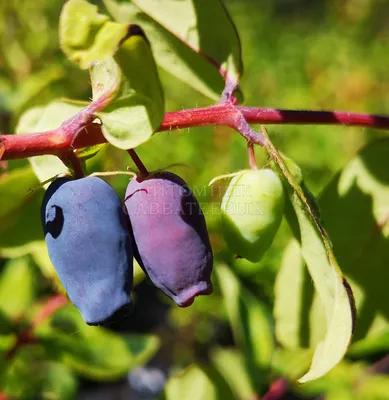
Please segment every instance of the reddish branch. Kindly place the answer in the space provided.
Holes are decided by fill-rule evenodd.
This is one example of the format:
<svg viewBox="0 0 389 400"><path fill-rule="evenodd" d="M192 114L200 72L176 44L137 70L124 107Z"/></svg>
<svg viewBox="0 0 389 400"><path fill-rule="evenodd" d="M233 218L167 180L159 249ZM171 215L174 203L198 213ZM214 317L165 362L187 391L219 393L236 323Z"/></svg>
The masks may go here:
<svg viewBox="0 0 389 400"><path fill-rule="evenodd" d="M236 107L230 102L213 106L166 113L160 131L210 125L227 125L241 132L243 125L246 139L261 145L261 137L248 128L247 123L274 124L320 124L367 127L379 129L389 129L389 116L384 116L344 112L280 110L244 107ZM94 113L106 105L108 100L104 99L97 104L93 103L72 119L67 121L55 130L33 134L17 135L0 135L0 154L3 160L17 159L47 154L54 154L60 156L65 150L82 148L97 144L107 142L101 131L101 124L93 123Z"/></svg>
<svg viewBox="0 0 389 400"><path fill-rule="evenodd" d="M36 316L32 322L31 327L33 329L40 325L43 322L52 315L59 309L67 305L69 302L68 298L64 295L58 294L48 299L44 306Z"/></svg>
<svg viewBox="0 0 389 400"><path fill-rule="evenodd" d="M280 400L284 399L288 391L288 383L285 379L281 378L273 382L270 387L268 391L262 398L262 400Z"/></svg>
<svg viewBox="0 0 389 400"><path fill-rule="evenodd" d="M384 116L346 112L330 111L312 111L284 110L244 107L236 107L242 114L248 123L271 124L320 124L369 127L380 129L389 129L389 116ZM166 113L161 129L162 130L176 129L204 125L229 125L228 118L229 108L226 103L217 106Z"/></svg>
<svg viewBox="0 0 389 400"><path fill-rule="evenodd" d="M7 352L6 358L9 360L13 358L19 348L24 345L38 343L38 338L34 336L33 330L58 310L68 304L68 298L62 295L56 295L47 300L40 312L39 312L29 326L28 326L18 334L17 340L11 349Z"/></svg>

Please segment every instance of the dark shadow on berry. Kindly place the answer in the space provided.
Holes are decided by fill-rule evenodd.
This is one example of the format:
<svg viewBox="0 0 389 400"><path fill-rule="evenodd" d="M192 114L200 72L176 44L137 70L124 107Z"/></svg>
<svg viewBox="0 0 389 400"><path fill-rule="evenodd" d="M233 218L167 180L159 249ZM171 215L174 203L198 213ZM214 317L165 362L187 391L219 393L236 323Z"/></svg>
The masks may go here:
<svg viewBox="0 0 389 400"><path fill-rule="evenodd" d="M50 233L51 235L54 239L58 238L60 234L62 231L64 223L64 217L63 212L61 207L57 206L52 206L54 207L51 207L48 213L48 218L51 218L46 223L44 227L44 234Z"/></svg>

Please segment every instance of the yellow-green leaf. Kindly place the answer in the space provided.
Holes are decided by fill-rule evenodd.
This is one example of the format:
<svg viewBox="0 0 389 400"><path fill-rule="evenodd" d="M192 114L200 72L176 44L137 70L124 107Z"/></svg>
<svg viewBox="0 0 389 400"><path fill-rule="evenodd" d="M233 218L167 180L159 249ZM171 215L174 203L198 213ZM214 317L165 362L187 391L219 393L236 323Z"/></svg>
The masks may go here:
<svg viewBox="0 0 389 400"><path fill-rule="evenodd" d="M134 3L144 12L166 29L171 32L190 47L200 54L213 61L221 71L231 81L237 83L242 70L241 59L241 51L239 39L237 31L222 1L218 0L209 0L205 1L193 0L160 0L157 8L154 0L133 0Z"/></svg>
<svg viewBox="0 0 389 400"><path fill-rule="evenodd" d="M257 389L263 377L263 373L268 369L274 349L274 342L270 317L266 309L242 284L230 269L224 265L217 265L216 271L224 302L235 339L245 355L246 368L253 384L255 384Z"/></svg>
<svg viewBox="0 0 389 400"><path fill-rule="evenodd" d="M236 348L216 348L211 351L211 359L215 367L229 385L231 388L236 398L243 399L255 398L255 390L247 373L244 363L243 355Z"/></svg>
<svg viewBox="0 0 389 400"><path fill-rule="evenodd" d="M133 33L121 45L115 56L95 65L91 71L91 76L93 91L93 99L95 100L105 93L113 91L115 95L111 103L101 111L97 113L103 124L102 129L104 135L109 142L115 146L124 149L133 148L148 140L154 132L158 130L164 115L164 98L157 71L149 43L141 30L133 26Z"/></svg>
<svg viewBox="0 0 389 400"><path fill-rule="evenodd" d="M166 29L151 17L144 13L133 3L129 1L124 2L116 0L104 0L104 3L108 10L115 20L124 23L135 23L140 24L145 31L152 45L154 56L157 64L162 69L209 98L215 100L219 100L224 86L224 80L215 67L199 54L176 37L173 33Z"/></svg>
<svg viewBox="0 0 389 400"><path fill-rule="evenodd" d="M182 372L177 374L170 378L166 386L164 396L164 400L174 400L178 399L193 400L201 400L205 399L210 400L218 400L218 396L217 389L210 377L198 366L194 364Z"/></svg>
<svg viewBox="0 0 389 400"><path fill-rule="evenodd" d="M29 262L27 257L24 257L12 260L7 263L0 276L0 308L4 313L6 315L12 318L17 318L22 316L31 306L35 297L35 291L36 291L32 267Z"/></svg>
<svg viewBox="0 0 389 400"><path fill-rule="evenodd" d="M152 358L160 347L160 339L154 335L148 335L132 334L120 335L101 327L92 327L85 324L79 312L72 304L61 309L37 328L35 333L42 339L42 344L58 354L64 363L79 374L88 378L107 381L116 380L126 374L131 369L144 364Z"/></svg>
<svg viewBox="0 0 389 400"><path fill-rule="evenodd" d="M319 300L325 309L326 332L316 347L310 369L298 382L303 383L319 378L324 375L342 360L352 339L356 316L354 299L351 288L342 273L333 252L330 240L320 220L315 199L302 182L298 182L292 171L288 171L288 166L271 142L266 134L266 147L273 160L278 166L284 178L284 183L289 195L289 199L285 208L287 220L293 232L300 243L302 256L308 268L309 273L312 278Z"/></svg>
<svg viewBox="0 0 389 400"><path fill-rule="evenodd" d="M102 61L115 53L120 42L127 34L127 26L123 24L117 23L110 21L108 16L98 13L98 7L91 4L84 0L71 0L66 2L62 10L60 18L60 44L62 49L70 60L79 64L81 68L86 69L90 68L95 62Z"/></svg>

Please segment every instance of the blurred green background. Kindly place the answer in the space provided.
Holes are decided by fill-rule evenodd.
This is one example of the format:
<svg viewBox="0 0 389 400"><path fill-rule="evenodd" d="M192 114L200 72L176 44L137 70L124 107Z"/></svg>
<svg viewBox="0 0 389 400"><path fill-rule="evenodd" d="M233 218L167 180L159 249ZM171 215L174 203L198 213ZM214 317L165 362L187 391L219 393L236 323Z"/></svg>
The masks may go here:
<svg viewBox="0 0 389 400"><path fill-rule="evenodd" d="M333 110L385 114L389 108L389 82L387 50L389 45L389 2L384 0L326 0L320 1L298 0L225 0L225 4L238 30L242 45L244 72L240 85L246 106L292 109ZM283 223L272 247L261 262L257 264L235 259L226 249L220 229L219 205L225 185L224 181L210 189L206 186L213 177L248 167L246 144L244 139L227 127L206 127L159 133L136 150L149 170L162 169L174 163L185 164L171 169L184 178L194 190L204 208L217 264L227 264L238 278L240 283L251 292L265 314L271 315L274 303L274 285L284 249L291 237L288 226ZM58 18L64 2L57 0L15 0L0 2L0 132L12 134L21 114L30 107L45 104L58 96L86 100L91 98L88 74L69 62L58 47ZM138 334L158 334L162 345L152 362L162 371L171 373L196 361L218 389L216 398L236 398L250 392L251 383L223 386L228 379L228 371L224 374L221 367L226 361L216 362L215 348L236 345L217 281L213 296L197 299L190 309L177 309L139 274L139 283L135 291L136 308L134 317L121 330ZM366 144L385 136L386 132L369 129L323 126L268 126L269 134L280 151L292 158L302 168L306 183L314 195L319 195L339 170ZM120 385L97 383L98 377L73 367L63 373L61 363L56 364L55 379L69 373L69 383L63 382L64 392L53 390L57 397L31 394L20 382L29 380L27 371L5 372L11 363L3 359L2 373L4 390L18 398L74 398L75 393L89 393L96 385L102 398L112 398L128 384L120 373ZM56 290L50 282L54 279L49 262L41 255L42 247L31 250L31 243L9 246L0 241L0 254L4 277L11 262L28 264L34 294L20 313L9 314L14 318L31 318L31 311L25 308ZM292 385L287 398L312 397L325 394L334 399L350 398L355 379L367 369L364 363L374 360L382 353L375 354L346 362L328 378L299 388ZM167 111L211 105L212 101L190 88L167 72L160 70L160 76L164 86ZM134 167L126 153L108 146L88 162L89 171L123 170L128 166ZM310 364L302 350L288 355L298 365L294 368L295 378ZM122 197L129 178L123 176L108 179ZM17 160L4 165L4 174L27 167L28 160ZM259 387L263 391L278 374L276 366L262 378ZM359 398L389 398L389 393L384 390L375 397L370 397L372 389ZM259 147L256 151L259 166L267 162L265 153ZM16 182L13 195L21 198L24 194ZM0 238L10 232L0 225ZM389 382L385 380L378 384L388 389ZM25 224L36 224L37 219L32 217ZM11 232L21 232L20 222ZM47 359L39 353L34 359ZM280 353L281 364L287 355ZM179 398L165 393L166 398ZM19 281L15 278L15 287L19 287ZM196 376L197 370L188 371Z"/></svg>

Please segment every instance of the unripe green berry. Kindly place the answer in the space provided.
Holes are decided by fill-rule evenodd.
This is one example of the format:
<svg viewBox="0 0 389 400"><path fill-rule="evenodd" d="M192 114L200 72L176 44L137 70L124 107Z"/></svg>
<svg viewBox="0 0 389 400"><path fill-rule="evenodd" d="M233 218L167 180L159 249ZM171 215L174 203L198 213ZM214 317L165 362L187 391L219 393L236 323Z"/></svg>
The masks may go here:
<svg viewBox="0 0 389 400"><path fill-rule="evenodd" d="M221 207L222 211L222 222L224 238L230 250L236 254L253 262L258 262L270 246L278 229L281 222L284 208L284 190L280 179L276 173L270 169L263 169L259 170L244 170L232 179L223 198Z"/></svg>

